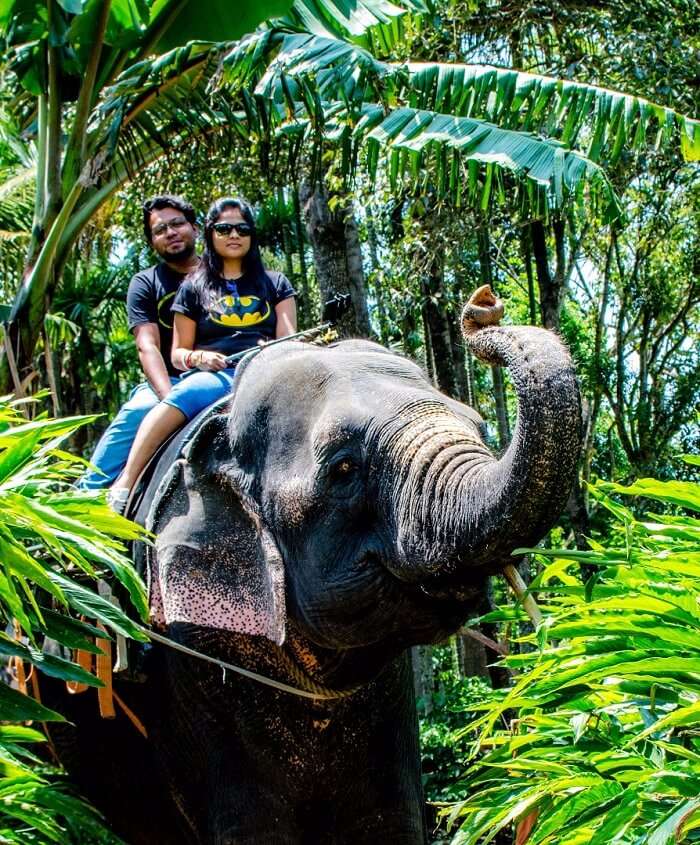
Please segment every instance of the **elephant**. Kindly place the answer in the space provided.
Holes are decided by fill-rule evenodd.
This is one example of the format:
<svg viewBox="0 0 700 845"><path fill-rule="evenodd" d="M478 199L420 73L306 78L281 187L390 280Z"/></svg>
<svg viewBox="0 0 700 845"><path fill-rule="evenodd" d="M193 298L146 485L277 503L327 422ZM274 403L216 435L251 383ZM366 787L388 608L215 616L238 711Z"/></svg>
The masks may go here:
<svg viewBox="0 0 700 845"><path fill-rule="evenodd" d="M69 716L78 728L61 728L53 741L69 770L127 843L305 844L427 843L415 702L408 648L441 641L456 631L480 603L488 577L503 570L516 547L536 545L554 523L570 492L581 443L580 399L571 359L557 335L543 329L497 325L503 307L487 287L474 294L462 313L463 334L472 352L486 362L509 367L518 399L518 417L510 446L497 456L484 443L482 419L476 411L438 391L419 365L368 340L345 340L323 347L291 340L264 350L239 364L229 411L206 415L163 455L138 515L158 537L147 555L153 626L181 646L296 688L301 695L272 687L166 645L153 644L144 656L141 682L115 680L115 689L148 728L146 740L123 718L99 721L86 696L73 696Z"/></svg>

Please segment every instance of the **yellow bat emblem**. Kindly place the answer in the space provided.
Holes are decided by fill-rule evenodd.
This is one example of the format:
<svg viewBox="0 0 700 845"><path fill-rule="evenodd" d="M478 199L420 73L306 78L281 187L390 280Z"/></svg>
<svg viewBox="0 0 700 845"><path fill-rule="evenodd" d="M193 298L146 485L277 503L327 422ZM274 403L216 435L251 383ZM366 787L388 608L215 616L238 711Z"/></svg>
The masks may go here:
<svg viewBox="0 0 700 845"><path fill-rule="evenodd" d="M271 315L271 308L269 303L254 296L246 296L236 297L229 294L220 298L211 310L209 315L212 321L225 326L239 329L257 325L265 321Z"/></svg>
<svg viewBox="0 0 700 845"><path fill-rule="evenodd" d="M171 301L175 296L176 291L172 291L160 299L157 305L158 322L164 327L169 329L173 329L173 315L171 309Z"/></svg>

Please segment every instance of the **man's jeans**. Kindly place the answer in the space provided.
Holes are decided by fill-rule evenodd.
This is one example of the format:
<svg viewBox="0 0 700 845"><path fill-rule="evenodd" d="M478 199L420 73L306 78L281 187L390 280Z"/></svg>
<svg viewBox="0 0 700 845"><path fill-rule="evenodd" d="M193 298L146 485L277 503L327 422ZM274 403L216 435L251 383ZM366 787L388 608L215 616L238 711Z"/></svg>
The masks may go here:
<svg viewBox="0 0 700 845"><path fill-rule="evenodd" d="M98 489L110 486L123 470L138 429L145 416L160 401L148 383L144 382L134 388L128 400L120 409L117 415L103 434L90 460L99 472L90 469L82 476L77 485L78 489ZM177 378L171 377L171 384L178 382Z"/></svg>

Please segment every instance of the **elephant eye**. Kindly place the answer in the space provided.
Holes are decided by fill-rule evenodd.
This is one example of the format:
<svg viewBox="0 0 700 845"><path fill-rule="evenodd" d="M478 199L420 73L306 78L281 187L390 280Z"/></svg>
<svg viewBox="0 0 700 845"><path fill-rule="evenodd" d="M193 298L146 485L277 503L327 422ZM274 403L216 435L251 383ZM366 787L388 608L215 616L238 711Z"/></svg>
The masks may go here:
<svg viewBox="0 0 700 845"><path fill-rule="evenodd" d="M349 479L358 467L349 457L344 457L331 466L330 471L331 478L334 480L341 481Z"/></svg>

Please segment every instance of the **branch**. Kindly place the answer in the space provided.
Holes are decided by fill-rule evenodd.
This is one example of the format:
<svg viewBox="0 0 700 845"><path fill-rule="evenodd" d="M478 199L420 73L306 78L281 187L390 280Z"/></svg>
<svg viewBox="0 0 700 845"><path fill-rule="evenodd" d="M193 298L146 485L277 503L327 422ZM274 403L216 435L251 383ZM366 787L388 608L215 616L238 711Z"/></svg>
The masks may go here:
<svg viewBox="0 0 700 845"><path fill-rule="evenodd" d="M659 335L652 348L652 357L654 360L657 356L659 347L663 340L672 333L677 326L684 318L694 304L694 293L700 293L700 287L696 291L692 281L688 289L688 294L686 300L680 307L665 329Z"/></svg>

